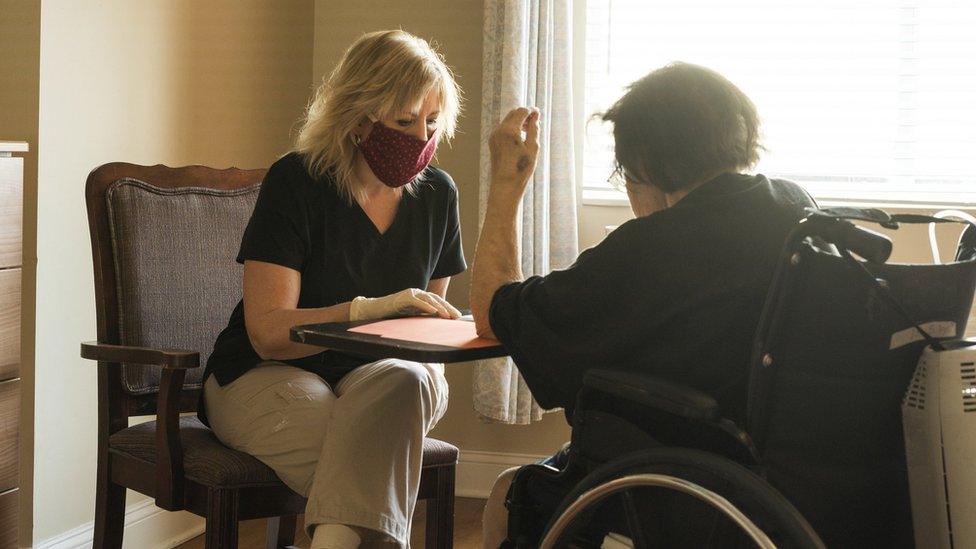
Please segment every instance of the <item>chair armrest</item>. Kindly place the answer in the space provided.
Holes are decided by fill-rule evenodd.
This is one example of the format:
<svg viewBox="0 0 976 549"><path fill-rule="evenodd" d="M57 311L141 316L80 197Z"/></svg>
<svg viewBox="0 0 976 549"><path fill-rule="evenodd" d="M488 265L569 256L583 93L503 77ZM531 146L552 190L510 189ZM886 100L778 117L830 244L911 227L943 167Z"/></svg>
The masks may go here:
<svg viewBox="0 0 976 549"><path fill-rule="evenodd" d="M106 344L95 342L83 342L81 346L81 358L107 362L142 364L162 366L167 368L184 369L197 368L200 364L200 353L195 351L153 349L155 348Z"/></svg>
<svg viewBox="0 0 976 549"><path fill-rule="evenodd" d="M700 391L687 386L677 384L649 375L631 372L607 370L591 370L584 376L583 385L588 388L658 410L689 419L715 421L719 419L719 406L714 398Z"/></svg>
<svg viewBox="0 0 976 549"><path fill-rule="evenodd" d="M164 367L161 373L159 391L157 398L156 431L155 436L157 466L155 499L157 506L171 511L184 509L185 481L183 462L183 451L180 433L179 396L181 392L186 372L185 369Z"/></svg>
<svg viewBox="0 0 976 549"><path fill-rule="evenodd" d="M180 411L179 400L187 369L200 367L200 353L195 351L173 350L106 344L95 342L83 342L81 346L81 358L113 363L127 363L162 366L157 397L155 442L156 450L155 501L157 506L172 511L184 509L185 483L183 464L183 452L179 425Z"/></svg>

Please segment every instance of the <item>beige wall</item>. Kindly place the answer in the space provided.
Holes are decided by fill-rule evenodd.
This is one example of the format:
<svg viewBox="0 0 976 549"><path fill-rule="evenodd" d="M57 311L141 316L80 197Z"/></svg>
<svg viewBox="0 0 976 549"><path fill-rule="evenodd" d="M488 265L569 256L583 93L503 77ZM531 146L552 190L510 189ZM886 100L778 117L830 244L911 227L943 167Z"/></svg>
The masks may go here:
<svg viewBox="0 0 976 549"><path fill-rule="evenodd" d="M473 259L477 233L479 144L482 60L482 29L483 5L481 0L434 0L423 2L335 0L316 0L313 79L316 83L329 73L344 51L357 37L366 32L391 28L400 28L437 43L456 74L465 94L464 113L459 123L459 132L450 149L442 149L438 156L438 163L451 174L459 187L461 220L465 254L469 262ZM448 413L432 434L456 444L463 450L534 454L550 453L569 437L562 414L549 414L543 422L529 426L505 426L481 423L472 409L471 364L448 365L447 373L451 389L451 405ZM468 306L468 277L465 273L454 280L449 291L449 300L460 306Z"/></svg>
<svg viewBox="0 0 976 549"><path fill-rule="evenodd" d="M37 168L40 22L40 0L0 0L0 62L3 66L0 81L0 141L28 141L31 151L25 155L24 176L24 203L22 305L21 378L21 446L19 516L22 545L31 539L32 491L33 408L34 318L34 282L36 274L36 234Z"/></svg>
<svg viewBox="0 0 976 549"><path fill-rule="evenodd" d="M90 0L43 3L41 16L39 184L37 226L37 272L36 429L33 539L38 542L93 520L96 429L96 366L78 357L78 342L95 338L92 269L83 191L88 172L99 164L119 160L148 164L264 167L289 148L290 133L306 102L310 83L313 7L311 0L267 2L260 0L225 0L202 2L187 0Z"/></svg>

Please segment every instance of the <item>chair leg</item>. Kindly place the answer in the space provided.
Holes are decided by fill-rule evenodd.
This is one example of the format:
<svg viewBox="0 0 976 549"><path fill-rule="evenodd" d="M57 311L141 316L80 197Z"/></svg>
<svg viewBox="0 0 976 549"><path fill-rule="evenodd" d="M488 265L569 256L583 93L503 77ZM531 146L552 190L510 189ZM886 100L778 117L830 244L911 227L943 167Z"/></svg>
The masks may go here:
<svg viewBox="0 0 976 549"><path fill-rule="evenodd" d="M455 465L436 468L436 498L427 500L426 533L425 548L430 549L453 549L455 471Z"/></svg>
<svg viewBox="0 0 976 549"><path fill-rule="evenodd" d="M294 545L297 523L297 515L288 515L290 516L273 517L268 519L267 524L267 528L266 545L267 549L286 549Z"/></svg>
<svg viewBox="0 0 976 549"><path fill-rule="evenodd" d="M108 456L99 456L97 472L97 477L93 549L121 549L123 540L126 491L124 487L112 483L109 477Z"/></svg>
<svg viewBox="0 0 976 549"><path fill-rule="evenodd" d="M236 490L227 490L211 489L208 495L208 505L206 521L206 549L236 549L238 542L238 516L239 494Z"/></svg>

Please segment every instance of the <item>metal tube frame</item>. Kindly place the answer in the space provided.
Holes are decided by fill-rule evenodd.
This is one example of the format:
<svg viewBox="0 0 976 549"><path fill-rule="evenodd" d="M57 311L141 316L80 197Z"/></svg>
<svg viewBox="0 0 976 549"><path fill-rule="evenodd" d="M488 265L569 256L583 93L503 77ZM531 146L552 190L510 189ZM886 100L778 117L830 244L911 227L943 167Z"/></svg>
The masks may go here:
<svg viewBox="0 0 976 549"><path fill-rule="evenodd" d="M735 523L762 549L776 549L775 545L763 531L728 500L715 492L683 479L666 475L645 473L625 476L603 484L586 492L570 505L568 509L560 516L546 534L541 544L540 549L553 549L557 540L570 523L588 506L599 502L617 492L638 487L660 487L675 490L694 497L709 504L719 510Z"/></svg>

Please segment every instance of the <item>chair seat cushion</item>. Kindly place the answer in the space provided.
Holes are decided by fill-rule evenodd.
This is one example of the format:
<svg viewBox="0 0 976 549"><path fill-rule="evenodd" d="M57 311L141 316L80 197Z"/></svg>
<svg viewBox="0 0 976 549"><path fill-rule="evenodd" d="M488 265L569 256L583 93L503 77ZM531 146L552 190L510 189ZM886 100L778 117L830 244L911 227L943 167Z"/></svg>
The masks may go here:
<svg viewBox="0 0 976 549"><path fill-rule="evenodd" d="M431 438L425 438L423 445L423 454L422 465L424 468L454 465L458 462L459 450L456 446L440 440Z"/></svg>
<svg viewBox="0 0 976 549"><path fill-rule="evenodd" d="M280 484L280 480L270 468L253 456L224 446L211 431L194 416L180 417L180 429L184 455L183 459L185 474L188 479L206 486L223 487L242 487ZM155 445L156 421L149 421L122 430L109 437L109 449L111 453L137 459L152 464L156 463ZM459 452L458 448L443 441L428 438L423 441L423 468L456 464Z"/></svg>

